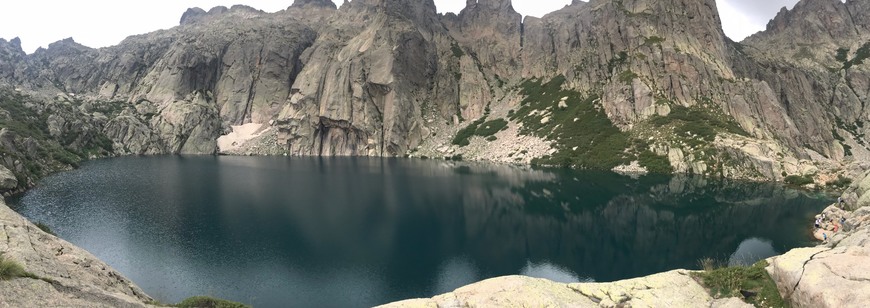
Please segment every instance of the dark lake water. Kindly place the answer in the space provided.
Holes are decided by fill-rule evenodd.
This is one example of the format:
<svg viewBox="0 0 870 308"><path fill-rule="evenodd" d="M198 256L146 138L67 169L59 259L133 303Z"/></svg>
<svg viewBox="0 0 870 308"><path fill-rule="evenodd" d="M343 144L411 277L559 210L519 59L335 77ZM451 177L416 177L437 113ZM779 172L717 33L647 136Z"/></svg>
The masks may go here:
<svg viewBox="0 0 870 308"><path fill-rule="evenodd" d="M265 307L345 307L370 306L407 298L430 297L485 278L515 274L542 277L564 282L620 280L678 268L697 268L699 259L708 257L744 264L810 243L809 227L813 216L832 200L776 185L686 177L645 176L638 179L607 173L529 169L497 165L404 159L245 157L187 157L167 156L119 158L87 162L80 169L52 176L22 196L9 200L12 207L32 220L46 223L61 237L95 254L162 302L176 302L192 295L211 295Z"/></svg>

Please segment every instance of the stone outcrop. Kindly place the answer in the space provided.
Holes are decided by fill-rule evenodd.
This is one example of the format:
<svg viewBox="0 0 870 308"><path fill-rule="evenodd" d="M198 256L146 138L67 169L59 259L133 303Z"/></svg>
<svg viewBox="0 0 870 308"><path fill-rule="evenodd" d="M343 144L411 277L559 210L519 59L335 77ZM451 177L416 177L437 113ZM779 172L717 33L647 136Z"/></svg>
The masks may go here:
<svg viewBox="0 0 870 308"><path fill-rule="evenodd" d="M564 284L542 279L520 276L509 276L490 279L459 288L452 292L436 296L430 299L415 299L392 303L379 307L539 307L720 307L753 307L736 298L714 299L685 270L677 270L645 277L608 283L580 283Z"/></svg>
<svg viewBox="0 0 870 308"><path fill-rule="evenodd" d="M824 216L833 224L837 224L837 232L825 231L830 239L818 247L794 249L781 256L771 258L768 270L775 281L783 297L790 301L794 307L863 307L870 299L870 207L861 207L854 211L845 211L835 204L824 210ZM866 179L851 187L863 196L870 195L866 188ZM846 219L840 225L841 218ZM846 208L850 201L846 201Z"/></svg>
<svg viewBox="0 0 870 308"><path fill-rule="evenodd" d="M39 278L25 277L0 281L0 305L12 307L145 307L152 299L137 286L110 267L89 253L65 241L43 231L9 208L0 199L0 251L5 259L20 263L26 271Z"/></svg>

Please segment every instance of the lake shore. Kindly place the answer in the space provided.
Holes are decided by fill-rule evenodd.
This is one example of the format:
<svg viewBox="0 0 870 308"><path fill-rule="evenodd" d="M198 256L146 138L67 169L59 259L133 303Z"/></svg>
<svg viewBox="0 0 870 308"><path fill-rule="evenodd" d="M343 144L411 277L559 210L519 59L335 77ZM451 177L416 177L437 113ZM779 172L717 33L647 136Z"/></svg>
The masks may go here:
<svg viewBox="0 0 870 308"><path fill-rule="evenodd" d="M43 231L6 206L4 201L0 207L0 251L5 252L4 257L20 263L34 277L22 277L0 282L0 301L16 306L123 307L151 307L152 299L133 283L86 251ZM597 307L627 304L633 305L739 307L747 305L736 298L715 299L683 269L608 283L561 284L546 280L521 276L509 276L485 280L430 299L411 300L393 303L387 306L410 307L440 305L537 305L554 304ZM870 208L862 207L850 214L846 222L852 229L837 234L827 243L816 247L794 249L781 256L770 258L768 270L785 298L789 299L795 306L819 307L850 306L863 301L846 301L850 298L866 298L869 294L870 281L859 275L870 273L868 258L870 239ZM860 196L853 204L870 196L870 176L854 185L853 190Z"/></svg>

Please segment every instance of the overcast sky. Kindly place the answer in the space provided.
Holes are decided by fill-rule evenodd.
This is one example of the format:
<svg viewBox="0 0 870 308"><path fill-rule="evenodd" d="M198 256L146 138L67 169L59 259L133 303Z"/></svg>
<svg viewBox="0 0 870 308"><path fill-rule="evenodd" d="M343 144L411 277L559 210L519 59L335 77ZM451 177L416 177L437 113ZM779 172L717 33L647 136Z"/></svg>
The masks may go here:
<svg viewBox="0 0 870 308"><path fill-rule="evenodd" d="M294 0L159 0L145 1L89 0L62 1L52 0L1 0L0 5L0 38L10 39L20 37L25 51L31 53L40 46L45 47L50 43L69 37L84 45L92 47L103 47L117 44L129 35L145 33L160 29L166 29L177 25L182 14L188 7L201 7L207 10L218 5L230 6L234 4L243 4L269 12L274 12L288 7ZM726 35L736 41L740 41L747 36L764 29L768 21L784 6L791 8L799 0L717 0ZM572 0L513 0L514 8L523 15L540 16L563 7ZM434 0L440 12L457 12L465 6L465 0ZM344 0L333 0L339 4Z"/></svg>

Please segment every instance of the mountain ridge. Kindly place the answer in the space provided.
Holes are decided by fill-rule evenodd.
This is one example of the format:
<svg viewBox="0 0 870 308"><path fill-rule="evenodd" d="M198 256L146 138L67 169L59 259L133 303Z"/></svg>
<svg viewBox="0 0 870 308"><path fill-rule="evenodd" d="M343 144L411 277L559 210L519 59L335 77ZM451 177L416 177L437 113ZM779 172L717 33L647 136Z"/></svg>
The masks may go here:
<svg viewBox="0 0 870 308"><path fill-rule="evenodd" d="M228 153L282 155L428 156L608 169L632 164L647 170L781 181L788 175L814 176L819 185L849 169L852 161L870 158L863 124L870 116L867 107L867 68L861 59L861 40L869 42L866 11L860 1L801 0L793 9L780 12L764 31L736 44L724 35L715 1L605 0L577 1L541 18L524 17L514 10L509 0L468 1L460 14L437 14L433 1L357 0L336 7L320 0L296 1L285 10L269 14L245 6L188 9L175 28L129 37L116 46L92 50L67 38L29 55L20 50L20 41L0 42L0 81L38 100L110 103L120 112L95 125L114 145L105 155L177 153L212 154L220 152L217 139L232 132L235 125L259 124L257 137L250 136ZM505 130L469 139L469 146L453 145L452 139L484 119L509 121ZM541 97L533 91L558 78L561 97ZM93 117L93 110L79 107L81 117ZM846 61L838 61L837 48L846 49ZM18 174L27 172L11 164L6 167ZM789 58L781 50L795 51Z"/></svg>

